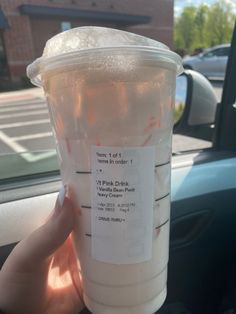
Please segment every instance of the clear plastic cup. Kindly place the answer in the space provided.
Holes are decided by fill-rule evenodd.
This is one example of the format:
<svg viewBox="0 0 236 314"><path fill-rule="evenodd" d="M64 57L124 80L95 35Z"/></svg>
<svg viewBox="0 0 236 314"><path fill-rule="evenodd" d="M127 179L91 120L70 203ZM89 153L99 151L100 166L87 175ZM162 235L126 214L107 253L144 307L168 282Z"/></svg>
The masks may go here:
<svg viewBox="0 0 236 314"><path fill-rule="evenodd" d="M181 58L162 44L144 37L116 30L94 27L84 27L65 32L54 37L47 43L43 56L28 67L28 75L34 84L43 86L47 100L52 127L56 138L62 181L73 189L74 203L81 208L81 215L77 218L74 234L74 241L80 265L85 303L93 314L151 314L158 310L165 301L169 242L170 192L170 173L171 147L176 76L182 72Z"/></svg>

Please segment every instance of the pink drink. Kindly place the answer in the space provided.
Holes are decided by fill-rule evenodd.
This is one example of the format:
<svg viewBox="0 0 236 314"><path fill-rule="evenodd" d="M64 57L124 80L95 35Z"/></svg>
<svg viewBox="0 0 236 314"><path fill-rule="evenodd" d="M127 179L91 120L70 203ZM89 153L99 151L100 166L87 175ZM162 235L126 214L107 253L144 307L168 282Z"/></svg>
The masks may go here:
<svg viewBox="0 0 236 314"><path fill-rule="evenodd" d="M81 209L81 216L77 219L74 240L79 259L84 292L84 299L88 308L95 314L137 314L153 313L159 309L165 300L169 241L170 191L170 172L171 144L176 73L181 71L180 59L161 44L161 48L146 45L150 41L145 38L146 44L138 46L121 44L120 48L114 48L114 39L110 46L103 42L103 46L58 55L42 61L38 71L42 77L42 82L48 102L52 126L56 137L62 180L64 184L69 184L74 192L74 201ZM133 36L124 32L99 28L83 28L82 35L84 30L101 33L109 31L119 35ZM136 41L145 41L143 37L133 35ZM34 63L28 74L32 76ZM80 27L76 34L80 38Z"/></svg>

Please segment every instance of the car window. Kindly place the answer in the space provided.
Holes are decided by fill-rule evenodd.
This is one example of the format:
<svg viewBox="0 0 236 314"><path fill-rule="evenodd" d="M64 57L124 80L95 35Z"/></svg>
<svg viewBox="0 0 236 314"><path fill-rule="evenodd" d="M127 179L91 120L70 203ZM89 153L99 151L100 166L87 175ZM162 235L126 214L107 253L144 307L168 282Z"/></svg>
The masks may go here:
<svg viewBox="0 0 236 314"><path fill-rule="evenodd" d="M32 85L26 75L26 68L32 61L41 56L46 42L51 37L62 31L66 31L72 28L91 25L115 28L143 35L162 42L181 55L191 55L194 51L199 52L214 46L230 42L233 24L230 19L230 13L226 13L228 26L223 39L217 38L213 26L211 27L210 13L213 8L210 4L205 17L210 20L206 23L199 19L201 6L189 6L189 1L163 1L162 6L158 1L136 2L128 0L123 4L122 0L112 3L108 0L87 2L80 0L69 1L62 0L58 1L42 0L33 1L27 0L20 0L16 1L0 1L0 167L1 171L0 179L7 179L36 174L41 174L59 170L56 152L56 144L51 126L46 99L42 90ZM208 148L212 146L212 140L198 139L180 134L173 134L173 152L185 152L190 150ZM187 90L182 90L177 95L177 103L174 114L175 121L179 120L185 109L183 100L187 99ZM223 56L228 55L230 47L226 47L211 50L205 53L203 57ZM223 82L218 82L211 81L219 102L221 97ZM173 26L173 17L175 22Z"/></svg>
<svg viewBox="0 0 236 314"><path fill-rule="evenodd" d="M221 48L218 48L210 51L204 54L204 55L205 58L216 57L214 56L219 57L227 56L229 55L230 47L225 47Z"/></svg>
<svg viewBox="0 0 236 314"><path fill-rule="evenodd" d="M209 58L217 56L219 56L220 52L220 49L216 49L212 50L204 54L205 59L206 58Z"/></svg>
<svg viewBox="0 0 236 314"><path fill-rule="evenodd" d="M230 51L230 47L223 47L225 48L221 48L218 54L218 56L227 57L228 57Z"/></svg>

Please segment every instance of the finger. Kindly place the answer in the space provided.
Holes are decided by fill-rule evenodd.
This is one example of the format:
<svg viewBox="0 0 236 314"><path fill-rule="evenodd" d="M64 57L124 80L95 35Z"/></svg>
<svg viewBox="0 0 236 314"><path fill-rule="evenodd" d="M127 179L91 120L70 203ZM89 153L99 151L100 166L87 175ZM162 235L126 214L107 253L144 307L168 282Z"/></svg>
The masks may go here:
<svg viewBox="0 0 236 314"><path fill-rule="evenodd" d="M71 235L70 236L68 239L71 247L69 258L69 267L73 284L76 290L78 296L84 308L85 305L83 299L83 289L81 279L80 269L80 265L78 265L78 260L76 256L75 250L72 242Z"/></svg>
<svg viewBox="0 0 236 314"><path fill-rule="evenodd" d="M58 313L59 313L58 307L62 306L69 305L64 296L70 294L72 300L74 300L73 303L76 302L76 313L78 313L78 310L84 308L84 304L83 300L81 283L79 275L78 265L70 235L66 241L60 249L53 256L53 258L49 272L48 279L49 287L53 292L54 298L50 302L56 302ZM68 310L64 313L71 313L73 312Z"/></svg>
<svg viewBox="0 0 236 314"><path fill-rule="evenodd" d="M62 275L68 270L68 265L70 252L71 248L69 242L68 242L70 237L68 237L61 247L53 254L53 259L51 263L50 268L59 268L59 272L61 276Z"/></svg>
<svg viewBox="0 0 236 314"><path fill-rule="evenodd" d="M56 314L60 313L62 314L66 314L70 313L71 314L75 314L80 313L84 306L81 302L77 295L77 294L73 286L72 285L64 288L58 289L54 292L47 305L47 310L42 313L47 314Z"/></svg>
<svg viewBox="0 0 236 314"><path fill-rule="evenodd" d="M53 254L53 258L50 267L49 273L49 277L52 279L51 273L55 273L54 269L58 269L57 270L58 275L62 277L65 273L69 271L73 285L76 290L78 295L81 299L82 301L82 294L83 296L82 289L81 279L80 272L80 266L73 246L71 234L70 235L59 249Z"/></svg>
<svg viewBox="0 0 236 314"><path fill-rule="evenodd" d="M24 270L28 271L32 268L38 267L42 262L47 260L64 242L73 229L74 223L74 213L71 202L67 197L63 196L63 192L59 194L55 207L53 215L50 218L45 224L35 231L28 237L17 245L10 255L4 267L9 267L14 268L14 270L24 271Z"/></svg>

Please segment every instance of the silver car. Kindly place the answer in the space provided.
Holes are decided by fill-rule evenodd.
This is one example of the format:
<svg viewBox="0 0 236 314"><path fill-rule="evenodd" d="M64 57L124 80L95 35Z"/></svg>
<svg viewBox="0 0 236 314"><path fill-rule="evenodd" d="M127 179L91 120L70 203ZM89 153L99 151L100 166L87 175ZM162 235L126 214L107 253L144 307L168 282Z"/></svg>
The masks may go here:
<svg viewBox="0 0 236 314"><path fill-rule="evenodd" d="M226 67L227 62L230 49L230 44L224 44L222 45L216 46L212 48L208 49L204 52L194 56L187 56L183 58L183 64L186 69L192 69L197 71L201 73L205 76L209 78L213 77L214 78L219 78L224 79Z"/></svg>

